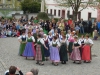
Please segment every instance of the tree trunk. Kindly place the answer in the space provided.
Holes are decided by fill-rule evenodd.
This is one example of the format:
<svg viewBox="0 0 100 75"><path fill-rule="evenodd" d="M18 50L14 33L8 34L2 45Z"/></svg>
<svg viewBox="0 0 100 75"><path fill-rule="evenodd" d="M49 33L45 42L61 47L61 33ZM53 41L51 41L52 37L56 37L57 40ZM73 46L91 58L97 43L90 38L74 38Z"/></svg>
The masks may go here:
<svg viewBox="0 0 100 75"><path fill-rule="evenodd" d="M76 21L77 21L77 17L78 11L73 11L73 20Z"/></svg>

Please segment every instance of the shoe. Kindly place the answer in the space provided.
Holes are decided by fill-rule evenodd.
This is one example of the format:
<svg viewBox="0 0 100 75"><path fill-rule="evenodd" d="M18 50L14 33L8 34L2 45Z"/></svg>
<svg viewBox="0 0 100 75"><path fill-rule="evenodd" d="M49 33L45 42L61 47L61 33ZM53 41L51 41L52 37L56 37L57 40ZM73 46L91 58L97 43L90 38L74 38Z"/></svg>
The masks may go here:
<svg viewBox="0 0 100 75"><path fill-rule="evenodd" d="M54 65L54 63L52 61L52 65Z"/></svg>
<svg viewBox="0 0 100 75"><path fill-rule="evenodd" d="M58 64L54 64L54 66L58 66Z"/></svg>
<svg viewBox="0 0 100 75"><path fill-rule="evenodd" d="M66 64L66 61L64 61L64 64Z"/></svg>
<svg viewBox="0 0 100 75"><path fill-rule="evenodd" d="M43 63L39 63L40 66L41 64L41 66L45 64Z"/></svg>
<svg viewBox="0 0 100 75"><path fill-rule="evenodd" d="M27 56L26 59L27 61Z"/></svg>
<svg viewBox="0 0 100 75"><path fill-rule="evenodd" d="M77 63L75 61L72 63Z"/></svg>
<svg viewBox="0 0 100 75"><path fill-rule="evenodd" d="M83 62L86 63L86 61Z"/></svg>
<svg viewBox="0 0 100 75"><path fill-rule="evenodd" d="M91 61L87 61L86 63L91 63Z"/></svg>
<svg viewBox="0 0 100 75"><path fill-rule="evenodd" d="M81 62L80 62L76 64L81 64Z"/></svg>
<svg viewBox="0 0 100 75"><path fill-rule="evenodd" d="M36 62L36 64L39 64L39 62Z"/></svg>
<svg viewBox="0 0 100 75"><path fill-rule="evenodd" d="M62 62L61 60L61 64L64 64L63 60Z"/></svg>

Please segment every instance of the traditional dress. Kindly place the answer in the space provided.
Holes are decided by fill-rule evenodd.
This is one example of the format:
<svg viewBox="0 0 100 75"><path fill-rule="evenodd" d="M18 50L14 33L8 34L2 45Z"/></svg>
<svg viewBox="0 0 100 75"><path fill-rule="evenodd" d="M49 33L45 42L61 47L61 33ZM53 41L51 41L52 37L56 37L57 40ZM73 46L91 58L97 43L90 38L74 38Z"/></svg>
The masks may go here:
<svg viewBox="0 0 100 75"><path fill-rule="evenodd" d="M49 45L51 41L52 43L53 36L52 35L48 35L48 41Z"/></svg>
<svg viewBox="0 0 100 75"><path fill-rule="evenodd" d="M81 46L81 43L77 41L76 41L72 44L74 44L74 48L71 54L70 59L76 61L77 61L81 60L81 56L79 48L76 47Z"/></svg>
<svg viewBox="0 0 100 75"><path fill-rule="evenodd" d="M82 53L83 49L82 49L84 45L84 41L85 39L84 38L80 38L79 41L80 43L81 41L81 47L79 48L80 50L81 56L82 58Z"/></svg>
<svg viewBox="0 0 100 75"><path fill-rule="evenodd" d="M59 41L63 39L62 35L60 33L59 36Z"/></svg>
<svg viewBox="0 0 100 75"><path fill-rule="evenodd" d="M82 60L86 61L90 61L91 59L91 46L89 45L93 44L93 41L89 38L87 39L85 39L84 42L85 45L83 46L82 59Z"/></svg>
<svg viewBox="0 0 100 75"><path fill-rule="evenodd" d="M49 45L48 41L48 37L43 39L47 48L49 49L47 50L44 46L44 51L45 57L49 57L50 56Z"/></svg>
<svg viewBox="0 0 100 75"><path fill-rule="evenodd" d="M61 44L59 53L60 55L60 61L68 61L67 48L67 40L65 39L66 40L61 40L60 42Z"/></svg>
<svg viewBox="0 0 100 75"><path fill-rule="evenodd" d="M45 34L48 34L48 30L46 30L47 28L47 23L44 23L44 27L43 30Z"/></svg>
<svg viewBox="0 0 100 75"><path fill-rule="evenodd" d="M51 45L50 50L50 58L52 62L59 62L60 60L59 51L57 45L60 46L60 44L58 40L54 41L52 41L50 45Z"/></svg>
<svg viewBox="0 0 100 75"><path fill-rule="evenodd" d="M36 52L36 56L35 60L38 61L45 61L44 50L44 46L43 45L45 44L43 39L42 38L38 38L40 39L37 39Z"/></svg>
<svg viewBox="0 0 100 75"><path fill-rule="evenodd" d="M69 39L71 34L66 34L66 39L68 40Z"/></svg>
<svg viewBox="0 0 100 75"><path fill-rule="evenodd" d="M70 36L68 40L69 41L69 45L68 48L70 54L72 52L72 48L74 40L74 37Z"/></svg>
<svg viewBox="0 0 100 75"><path fill-rule="evenodd" d="M21 55L21 57L23 53L26 45L25 41L26 43L26 35L21 35L21 36L17 38L20 40L21 40L19 51L19 55Z"/></svg>
<svg viewBox="0 0 100 75"><path fill-rule="evenodd" d="M36 52L35 51L34 44L35 40L33 36L29 37L27 37L27 41L26 46L24 51L23 56L28 57L35 57Z"/></svg>

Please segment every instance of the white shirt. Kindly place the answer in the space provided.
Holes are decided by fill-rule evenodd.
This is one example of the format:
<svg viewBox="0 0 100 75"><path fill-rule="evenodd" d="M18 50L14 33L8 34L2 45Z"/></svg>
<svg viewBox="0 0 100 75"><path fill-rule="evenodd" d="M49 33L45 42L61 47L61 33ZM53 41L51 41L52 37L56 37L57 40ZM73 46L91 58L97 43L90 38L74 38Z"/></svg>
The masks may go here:
<svg viewBox="0 0 100 75"><path fill-rule="evenodd" d="M79 41L74 41L74 43L78 43L81 47L81 42Z"/></svg>
<svg viewBox="0 0 100 75"><path fill-rule="evenodd" d="M88 43L93 44L93 41L89 38L87 39L86 40L85 38L84 43Z"/></svg>
<svg viewBox="0 0 100 75"><path fill-rule="evenodd" d="M54 44L58 44L56 45L60 46L60 43L57 39L56 41L53 41L49 44L52 46Z"/></svg>
<svg viewBox="0 0 100 75"><path fill-rule="evenodd" d="M32 39L34 43L35 41L35 40L33 36L29 37L26 38L31 39ZM27 39L26 40L27 42Z"/></svg>
<svg viewBox="0 0 100 75"><path fill-rule="evenodd" d="M68 44L68 40L66 39L64 40L60 40L60 43L64 43Z"/></svg>
<svg viewBox="0 0 100 75"><path fill-rule="evenodd" d="M17 38L20 39L23 37L23 38L28 37L26 35L22 35Z"/></svg>
<svg viewBox="0 0 100 75"><path fill-rule="evenodd" d="M39 41L43 44L44 44L44 42L43 38L40 38L36 40Z"/></svg>
<svg viewBox="0 0 100 75"><path fill-rule="evenodd" d="M66 38L69 39L70 38L70 34L66 34Z"/></svg>

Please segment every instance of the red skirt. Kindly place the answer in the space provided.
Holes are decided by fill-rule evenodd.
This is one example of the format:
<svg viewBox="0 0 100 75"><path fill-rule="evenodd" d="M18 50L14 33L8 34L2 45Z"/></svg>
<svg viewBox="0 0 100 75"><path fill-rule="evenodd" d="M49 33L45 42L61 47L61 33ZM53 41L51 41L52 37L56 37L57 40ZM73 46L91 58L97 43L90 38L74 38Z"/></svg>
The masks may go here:
<svg viewBox="0 0 100 75"><path fill-rule="evenodd" d="M36 48L36 55L35 60L39 61L42 60L42 54L41 49L41 45L37 45Z"/></svg>
<svg viewBox="0 0 100 75"><path fill-rule="evenodd" d="M91 49L90 45L84 45L84 46L82 50L82 60L89 61L91 60Z"/></svg>

